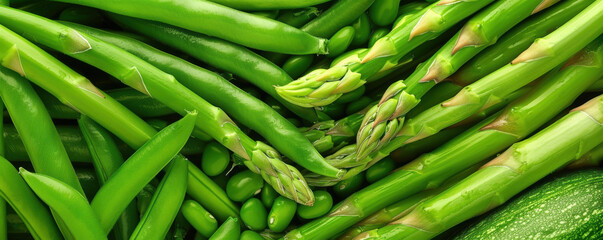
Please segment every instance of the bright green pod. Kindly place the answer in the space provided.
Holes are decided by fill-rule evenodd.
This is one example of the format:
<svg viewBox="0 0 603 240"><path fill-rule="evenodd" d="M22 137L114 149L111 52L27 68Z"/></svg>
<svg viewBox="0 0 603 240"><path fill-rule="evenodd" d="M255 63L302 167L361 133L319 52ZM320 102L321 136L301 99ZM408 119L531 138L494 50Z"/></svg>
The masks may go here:
<svg viewBox="0 0 603 240"><path fill-rule="evenodd" d="M249 230L245 230L247 231L242 232L240 236L240 240L264 240L264 239L261 235L256 232Z"/></svg>
<svg viewBox="0 0 603 240"><path fill-rule="evenodd" d="M282 11L276 20L297 28L302 26L318 16L320 11L315 7L307 7L309 8L295 9L286 11Z"/></svg>
<svg viewBox="0 0 603 240"><path fill-rule="evenodd" d="M352 41L352 46L361 46L363 45L369 40L371 32L371 26L369 18L367 14L365 13L360 16L352 25L355 29L355 35L353 40Z"/></svg>
<svg viewBox="0 0 603 240"><path fill-rule="evenodd" d="M344 180L343 180L339 182L334 186L333 187L333 191L337 196L344 197L351 195L362 187L365 181L364 172Z"/></svg>
<svg viewBox="0 0 603 240"><path fill-rule="evenodd" d="M232 176L229 180L226 187L226 191L229 198L234 201L242 202L250 198L261 191L261 190L264 185L264 181L260 175L254 173L249 170L244 170Z"/></svg>
<svg viewBox="0 0 603 240"><path fill-rule="evenodd" d="M369 39L368 46L369 48L373 46L374 45L376 41L380 39L386 35L390 32L390 29L386 28L380 28L375 30L374 30Z"/></svg>
<svg viewBox="0 0 603 240"><path fill-rule="evenodd" d="M97 218L93 210L84 196L77 190L61 181L46 175L32 173L20 167L19 173L39 198L43 201L60 217L72 236L76 239L99 240L107 239L106 234Z"/></svg>
<svg viewBox="0 0 603 240"><path fill-rule="evenodd" d="M101 188L96 195L90 204L97 215L106 233L110 231L127 205L135 198L136 194L142 190L177 154L184 145L192 131L196 120L196 113L186 114L185 117L165 128L154 136L140 148L118 169L113 174Z"/></svg>
<svg viewBox="0 0 603 240"><path fill-rule="evenodd" d="M269 10L288 9L293 9L306 7L318 5L332 0L285 0L287 1L279 0L210 0L210 1L218 3L222 5L230 7L236 9L247 11Z"/></svg>
<svg viewBox="0 0 603 240"><path fill-rule="evenodd" d="M386 26L393 23L398 15L398 10L400 6L400 0L376 0L369 9L369 14L372 21L374 23L378 26Z"/></svg>
<svg viewBox="0 0 603 240"><path fill-rule="evenodd" d="M313 62L315 57L313 56L315 55L296 55L298 56L293 56L286 60L284 64L282 65L282 69L293 78L297 78L299 77L306 72Z"/></svg>
<svg viewBox="0 0 603 240"><path fill-rule="evenodd" d="M265 229L266 227L267 211L262 202L257 198L251 198L245 202L242 206L240 210L240 214L242 222L250 229L256 231L260 231Z"/></svg>
<svg viewBox="0 0 603 240"><path fill-rule="evenodd" d="M386 176L392 171L393 171L395 167L395 163L392 158L388 157L380 161L375 164L366 170L365 177L368 183L373 183L381 179Z"/></svg>
<svg viewBox="0 0 603 240"><path fill-rule="evenodd" d="M366 11L375 0L339 0L332 5L325 11L320 14L320 16L303 26L301 30L318 37L329 38L338 30L352 23Z"/></svg>
<svg viewBox="0 0 603 240"><path fill-rule="evenodd" d="M314 191L315 201L314 205L310 206L300 205L297 210L299 216L304 219L312 219L320 217L328 213L331 209L333 205L333 198L327 191L321 190L319 191Z"/></svg>
<svg viewBox="0 0 603 240"><path fill-rule="evenodd" d="M275 232L280 232L284 231L291 222L296 212L297 208L297 204L293 201L284 197L279 196L274 202L272 207L268 215L267 221L269 229Z"/></svg>
<svg viewBox="0 0 603 240"><path fill-rule="evenodd" d="M193 200L186 200L182 205L181 210L182 214L198 233L205 237L209 237L216 231L218 227L218 223L216 219L204 208L197 202Z"/></svg>
<svg viewBox="0 0 603 240"><path fill-rule="evenodd" d="M150 204L140 222L130 237L130 240L159 239L164 239L176 217L180 209L186 193L187 181L188 160L181 158L174 158L167 168L166 173L154 194Z"/></svg>
<svg viewBox="0 0 603 240"><path fill-rule="evenodd" d="M274 200L280 195L269 185L264 185L264 186L260 194L260 197L264 206L267 208L271 208L274 202Z"/></svg>
<svg viewBox="0 0 603 240"><path fill-rule="evenodd" d="M219 175L226 170L230 162L230 153L227 148L220 144L214 141L213 141L206 145L202 155L201 166L202 170L209 176L213 177Z"/></svg>
<svg viewBox="0 0 603 240"><path fill-rule="evenodd" d="M237 217L239 213L238 207L230 200L223 187L220 186L206 175L198 168L194 164L189 161L189 175L187 193L190 197L198 202L214 216L220 221L224 221L229 217ZM208 193L214 193L212 194L206 194Z"/></svg>
<svg viewBox="0 0 603 240"><path fill-rule="evenodd" d="M240 225L237 218L235 218L229 217L216 231L209 239L210 240L239 240L240 232Z"/></svg>
<svg viewBox="0 0 603 240"><path fill-rule="evenodd" d="M327 45L328 53L328 57L336 57L340 55L346 51L351 44L355 37L356 29L352 26L348 26L341 29L334 34L330 39ZM297 77L292 77L295 78Z"/></svg>

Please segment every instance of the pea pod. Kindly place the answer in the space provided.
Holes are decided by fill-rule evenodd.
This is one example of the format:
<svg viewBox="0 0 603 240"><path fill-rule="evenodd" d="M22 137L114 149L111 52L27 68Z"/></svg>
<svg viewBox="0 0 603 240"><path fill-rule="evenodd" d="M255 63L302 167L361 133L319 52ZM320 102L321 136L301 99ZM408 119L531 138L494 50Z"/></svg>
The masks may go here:
<svg viewBox="0 0 603 240"><path fill-rule="evenodd" d="M373 183L381 179L386 176L392 171L395 169L395 164L393 160L393 159L388 157L378 162L366 170L365 176L368 183Z"/></svg>
<svg viewBox="0 0 603 240"><path fill-rule="evenodd" d="M85 197L75 189L59 180L53 178L46 175L32 173L20 167L19 173L38 197L58 214L75 239L84 239L95 240L107 239L106 234Z"/></svg>
<svg viewBox="0 0 603 240"><path fill-rule="evenodd" d="M310 67L314 60L314 56L312 55L299 55L297 56L293 56L286 60L282 67L284 71L288 74L293 78L296 78L300 76L305 73L308 68ZM330 41L329 44L331 44Z"/></svg>
<svg viewBox="0 0 603 240"><path fill-rule="evenodd" d="M124 162L123 157L112 137L106 130L90 119L85 116L81 116L78 120L78 124L91 152L92 161L96 174L96 178L101 186L108 180L111 176ZM120 216L116 226L113 229L114 234L116 239L128 239L133 232L138 221L138 215L136 207L134 203L130 203L125 210Z"/></svg>
<svg viewBox="0 0 603 240"><path fill-rule="evenodd" d="M209 237L216 231L218 227L218 223L216 219L206 210L197 202L193 200L186 200L182 205L181 211L183 215L186 219L197 231L199 233L205 237Z"/></svg>
<svg viewBox="0 0 603 240"><path fill-rule="evenodd" d="M239 209L228 197L224 190L213 181L198 168L194 164L189 161L188 167L189 169L187 194L192 198L198 202L205 208L209 210L219 221L224 221L229 217L237 217L239 213ZM214 193L212 194L206 194L208 193Z"/></svg>
<svg viewBox="0 0 603 240"><path fill-rule="evenodd" d="M197 32L220 38L252 48L267 51L291 54L326 54L326 40L313 36L300 30L277 21L242 12L207 1L189 1L181 0L168 2L159 0L145 1L145 7L141 9L137 0L107 0L100 2L93 0L58 0L60 1L93 7L120 14L138 18L162 22ZM195 23L189 19L204 19L204 24Z"/></svg>
<svg viewBox="0 0 603 240"><path fill-rule="evenodd" d="M285 1L279 0L211 0L211 1L230 7L241 10L263 10L286 9L292 9L312 6L327 2L332 0L289 0Z"/></svg>
<svg viewBox="0 0 603 240"><path fill-rule="evenodd" d="M298 206L297 212L300 217L304 219L312 219L320 217L328 213L331 209L333 205L333 198L327 191L321 190L319 191L315 191L315 202L313 206Z"/></svg>
<svg viewBox="0 0 603 240"><path fill-rule="evenodd" d="M211 142L207 144L203 152L201 163L202 170L209 176L216 176L221 174L227 168L230 161L230 155L228 149L216 142Z"/></svg>
<svg viewBox="0 0 603 240"><path fill-rule="evenodd" d="M346 51L351 44L355 37L356 30L353 26L348 26L341 29L334 34L331 38L327 46L329 51L328 56L331 57L336 57L340 55Z"/></svg>
<svg viewBox="0 0 603 240"><path fill-rule="evenodd" d="M344 27L351 24L363 14L375 0L339 0L317 18L304 25L301 29L302 30L315 36L326 38L330 38L335 32Z"/></svg>
<svg viewBox="0 0 603 240"><path fill-rule="evenodd" d="M271 209L268 215L268 226L272 231L276 232L280 232L284 231L291 222L296 213L297 207L296 203L288 199L281 196L281 197L276 198Z"/></svg>
<svg viewBox="0 0 603 240"><path fill-rule="evenodd" d="M255 232L250 230L245 230L247 231L242 232L240 236L240 240L264 240L264 238L259 234Z"/></svg>
<svg viewBox="0 0 603 240"><path fill-rule="evenodd" d="M371 34L371 29L370 22L369 18L367 14L362 14L352 25L355 29L355 35L353 40L352 41L352 46L361 46L368 42L369 39Z"/></svg>
<svg viewBox="0 0 603 240"><path fill-rule="evenodd" d="M192 131L197 113L186 114L186 116L177 122L165 128L154 136L131 156L105 183L98 192L92 201L91 206L97 215L105 232L109 232L127 206L151 179L157 175L161 170L173 158L184 145ZM131 174L136 171L135 175Z"/></svg>
<svg viewBox="0 0 603 240"><path fill-rule="evenodd" d="M209 239L210 240L238 240L240 235L240 225L237 218L235 218L229 217L216 231Z"/></svg>
<svg viewBox="0 0 603 240"><path fill-rule="evenodd" d="M242 222L250 229L256 231L264 230L266 227L267 212L265 207L264 207L262 202L257 198L251 198L245 202L242 206L240 210L240 214Z"/></svg>
<svg viewBox="0 0 603 240"><path fill-rule="evenodd" d="M266 208L270 208L273 204L274 200L278 197L278 193L271 187L273 186L265 185L261 191L260 196L262 202Z"/></svg>
<svg viewBox="0 0 603 240"><path fill-rule="evenodd" d="M62 235L57 227L51 214L47 207L41 202L23 179L18 173L14 166L0 155L0 197L4 199L14 210L23 221L34 239L62 239Z"/></svg>
<svg viewBox="0 0 603 240"><path fill-rule="evenodd" d="M264 182L260 176L248 170L244 170L234 175L229 179L227 184L226 191L230 199L234 201L242 202L250 198L261 190L264 185Z"/></svg>
<svg viewBox="0 0 603 240"><path fill-rule="evenodd" d="M400 0L376 0L369 9L369 14L372 22L379 26L386 26L392 24L395 20L398 15L398 11L400 4Z"/></svg>
<svg viewBox="0 0 603 240"><path fill-rule="evenodd" d="M149 206L146 212L130 238L131 240L154 239L164 239L166 235L177 215L185 196L187 185L187 172L188 160L181 158L175 158L169 165L165 175L156 190Z"/></svg>
<svg viewBox="0 0 603 240"><path fill-rule="evenodd" d="M279 10L270 10L268 11L260 11L250 12L251 14L262 17L270 19L276 19L276 16L277 18L279 14Z"/></svg>
<svg viewBox="0 0 603 240"><path fill-rule="evenodd" d="M296 9L285 11L281 11L281 13L277 19L279 21L294 27L298 28L302 26L318 16L320 11L315 7L308 7L306 8Z"/></svg>

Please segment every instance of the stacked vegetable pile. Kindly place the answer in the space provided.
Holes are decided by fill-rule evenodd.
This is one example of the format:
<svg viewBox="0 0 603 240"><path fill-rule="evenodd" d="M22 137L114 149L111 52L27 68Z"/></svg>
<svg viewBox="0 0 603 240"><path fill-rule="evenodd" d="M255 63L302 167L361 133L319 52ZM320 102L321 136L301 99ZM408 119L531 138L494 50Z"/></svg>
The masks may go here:
<svg viewBox="0 0 603 240"><path fill-rule="evenodd" d="M603 172L599 167L603 152L603 0L442 0L438 1L362 0L209 0L102 0L0 0L0 169L0 239L432 239L526 239L530 238L603 239ZM552 172L566 172L547 178Z"/></svg>

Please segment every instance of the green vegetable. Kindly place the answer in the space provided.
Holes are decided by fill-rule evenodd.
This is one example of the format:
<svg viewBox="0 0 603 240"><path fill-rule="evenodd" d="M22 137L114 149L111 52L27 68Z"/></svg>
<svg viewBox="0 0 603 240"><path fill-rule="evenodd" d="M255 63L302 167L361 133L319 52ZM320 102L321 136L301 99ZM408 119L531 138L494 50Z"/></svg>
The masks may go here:
<svg viewBox="0 0 603 240"><path fill-rule="evenodd" d="M209 239L210 240L238 240L240 235L240 223L239 223L237 218L235 218L229 217L216 231Z"/></svg>
<svg viewBox="0 0 603 240"><path fill-rule="evenodd" d="M137 227L131 235L130 239L152 239L150 238L164 239L167 234L179 211L185 196L187 185L187 170L188 160L181 158L175 158L167 168L166 173L154 194L149 206Z"/></svg>
<svg viewBox="0 0 603 240"><path fill-rule="evenodd" d="M232 176L228 181L226 189L228 196L231 200L239 202L243 202L260 192L260 191L264 185L264 182L260 176L248 170L244 170Z"/></svg>
<svg viewBox="0 0 603 240"><path fill-rule="evenodd" d="M103 16L102 12L97 9L90 8L81 6L73 6L62 10L58 18L63 21L68 21L86 25L91 26L100 27L107 24Z"/></svg>
<svg viewBox="0 0 603 240"><path fill-rule="evenodd" d="M496 209L458 234L454 239L476 239L491 238L511 238L526 239L530 238L567 239L575 238L582 239L598 239L603 237L601 229L603 218L602 214L603 184L603 172L599 169L594 169L555 175L545 179L502 206Z"/></svg>
<svg viewBox="0 0 603 240"><path fill-rule="evenodd" d="M267 221L269 229L275 232L282 232L288 227L296 213L297 205L296 203L286 198L280 196L276 198L272 206L268 215Z"/></svg>
<svg viewBox="0 0 603 240"><path fill-rule="evenodd" d="M297 28L302 26L315 18L320 14L319 10L315 7L308 7L304 8L282 11L276 20Z"/></svg>
<svg viewBox="0 0 603 240"><path fill-rule="evenodd" d="M139 149L117 169L99 190L90 204L92 208L97 215L103 229L107 233L111 230L121 214L135 197L137 193L141 191L145 185L151 181L176 155L191 134L196 117L196 113L186 114L186 116L177 122L167 127L161 131ZM179 160L177 157L174 161ZM135 175L131 174L136 171Z"/></svg>
<svg viewBox="0 0 603 240"><path fill-rule="evenodd" d="M375 0L339 0L328 9L320 14L321 15L300 28L303 31L318 37L329 38L342 28L353 23L356 20L366 11Z"/></svg>
<svg viewBox="0 0 603 240"><path fill-rule="evenodd" d="M406 216L378 230L377 233L380 239L428 239L459 223L502 204L521 191L553 171L574 160L603 142L603 138L599 137L603 134L603 94L584 104L543 130L524 141L515 144L505 152L486 164L478 171L442 193L424 202Z"/></svg>
<svg viewBox="0 0 603 240"><path fill-rule="evenodd" d="M333 198L327 191L321 190L319 191L315 191L315 202L313 206L300 206L297 208L297 212L300 217L304 219L312 219L320 217L324 215L330 211L333 204Z"/></svg>
<svg viewBox="0 0 603 240"><path fill-rule="evenodd" d="M361 173L346 179L339 182L333 186L333 190L336 195L340 197L344 197L348 196L361 189L363 186L365 182L365 178L363 173Z"/></svg>
<svg viewBox="0 0 603 240"><path fill-rule="evenodd" d="M269 185L264 185L264 186L261 191L260 196L261 199L263 204L266 208L270 208L273 204L274 200L279 196L277 192Z"/></svg>
<svg viewBox="0 0 603 240"><path fill-rule="evenodd" d="M195 229L199 233L205 237L209 237L216 231L218 227L218 223L216 219L206 210L198 203L193 200L185 200L181 207L181 211L183 215L186 219Z"/></svg>
<svg viewBox="0 0 603 240"><path fill-rule="evenodd" d="M371 31L371 27L369 18L367 14L363 14L351 25L353 26L355 30L355 34L351 44L353 45L351 46L359 46L363 45L367 42L370 37ZM288 99L281 95L283 98ZM279 92L278 89L277 87L277 92ZM292 102L296 104L298 103Z"/></svg>
<svg viewBox="0 0 603 240"><path fill-rule="evenodd" d="M7 212L7 208L6 202L3 197L0 197L0 240L8 240ZM5 153L4 148L4 138L1 134L0 137L0 156L4 156ZM3 132L3 119L3 115L0 115L0 133ZM4 112L4 105L0 98L0 112ZM4 2L0 1L0 4L7 5L8 5L8 1Z"/></svg>
<svg viewBox="0 0 603 240"><path fill-rule="evenodd" d="M201 163L202 170L209 176L215 176L219 175L226 170L230 162L230 155L228 149L216 142L212 142L207 144L203 152Z"/></svg>
<svg viewBox="0 0 603 240"><path fill-rule="evenodd" d="M398 15L398 10L400 6L400 0L376 0L371 6L369 10L369 15L371 18L372 22L379 26L386 26L392 24L395 20Z"/></svg>
<svg viewBox="0 0 603 240"><path fill-rule="evenodd" d="M368 46L369 48L373 46L374 45L376 41L380 39L386 35L390 32L390 30L386 28L379 28L375 30L374 30L369 39Z"/></svg>
<svg viewBox="0 0 603 240"><path fill-rule="evenodd" d="M301 55L297 56L293 56L286 60L284 64L282 66L283 70L292 77L298 77L305 73L306 71L311 65L314 60L314 56L312 55Z"/></svg>
<svg viewBox="0 0 603 240"><path fill-rule="evenodd" d="M251 198L245 202L242 206L240 210L240 214L242 222L250 229L256 231L260 231L266 228L267 211L262 202L257 198Z"/></svg>
<svg viewBox="0 0 603 240"><path fill-rule="evenodd" d="M331 57L336 57L340 55L346 51L352 42L355 36L355 28L351 26L348 26L341 29L334 34L330 39L327 47L329 51L328 56Z"/></svg>
<svg viewBox="0 0 603 240"><path fill-rule="evenodd" d="M41 174L32 173L20 167L19 173L38 197L48 205L60 217L72 236L76 239L107 239L106 234L103 229L94 212L85 197L77 190L57 179Z"/></svg>
<svg viewBox="0 0 603 240"><path fill-rule="evenodd" d="M260 10L283 9L291 9L300 8L317 5L323 3L330 1L331 0L288 0L284 1L280 0L211 0L211 1L230 7L241 10Z"/></svg>
<svg viewBox="0 0 603 240"><path fill-rule="evenodd" d="M242 232L240 236L240 240L264 240L264 238L259 234L253 231L247 230L243 232Z"/></svg>
<svg viewBox="0 0 603 240"><path fill-rule="evenodd" d="M239 11L217 4L206 1L189 1L181 0L169 2L161 1L145 1L143 10L139 6L140 2L136 0L111 0L100 3L92 0L59 0L59 1L87 6L133 17L162 22L223 39L249 47L261 50L291 54L326 54L326 40L311 35L300 30L274 20ZM204 19L204 24L193 23L190 19ZM228 32L222 31L229 28Z"/></svg>
<svg viewBox="0 0 603 240"><path fill-rule="evenodd" d="M365 176L368 183L373 183L381 179L386 176L392 171L394 170L395 166L393 159L389 158L385 158L372 166L366 170L366 172Z"/></svg>
<svg viewBox="0 0 603 240"><path fill-rule="evenodd" d="M448 29L493 1L494 0L466 1L454 1L450 3L446 0L442 0L441 3L435 3L414 15L413 20L401 27L396 28L386 36L375 43L369 52L362 52L357 55L358 60L343 66L338 66L313 72L284 86L276 87L276 91L285 99L300 106L308 107L328 105L336 100L344 93L352 91L366 83L369 77L381 72L394 68L404 56L420 45L438 36ZM367 41L370 36L370 26L366 26L367 30L356 29L357 36L367 36L363 43ZM360 21L368 21L368 17L364 14ZM351 44L359 44L359 39Z"/></svg>

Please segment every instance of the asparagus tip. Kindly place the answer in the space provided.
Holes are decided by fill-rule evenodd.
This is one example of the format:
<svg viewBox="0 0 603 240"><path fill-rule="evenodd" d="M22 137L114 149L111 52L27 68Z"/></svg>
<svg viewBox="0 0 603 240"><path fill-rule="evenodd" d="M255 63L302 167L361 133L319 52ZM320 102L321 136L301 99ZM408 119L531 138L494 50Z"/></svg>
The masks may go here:
<svg viewBox="0 0 603 240"><path fill-rule="evenodd" d="M542 2L532 11L532 15L537 13L551 6L560 1L561 0L542 0Z"/></svg>
<svg viewBox="0 0 603 240"><path fill-rule="evenodd" d="M456 42L452 50L451 55L453 55L460 50L466 47L471 46L478 46L483 44L484 42L484 38L478 34L477 33L470 25L465 25L461 30L458 37Z"/></svg>
<svg viewBox="0 0 603 240"><path fill-rule="evenodd" d="M436 4L439 6L444 5L448 5L457 3L463 1L461 0L441 0Z"/></svg>
<svg viewBox="0 0 603 240"><path fill-rule="evenodd" d="M529 48L524 51L517 57L513 60L512 60L511 64L516 64L535 60L549 56L548 48L543 44L544 39L539 39L534 42Z"/></svg>
<svg viewBox="0 0 603 240"><path fill-rule="evenodd" d="M18 73L22 76L25 77L26 75L23 67L18 49L16 45L13 45L7 52L3 59L2 60L2 65Z"/></svg>
<svg viewBox="0 0 603 240"><path fill-rule="evenodd" d="M439 14L430 9L424 15L420 17L419 21L414 27L411 32L409 37L409 41L413 39L416 36L421 35L427 32L431 31L438 26L439 26L442 21L442 16Z"/></svg>
<svg viewBox="0 0 603 240"><path fill-rule="evenodd" d="M396 53L396 49L395 45L389 37L384 37L380 39L370 48L368 52L361 61L361 63L365 63L372 60L377 58L391 56L395 54Z"/></svg>

